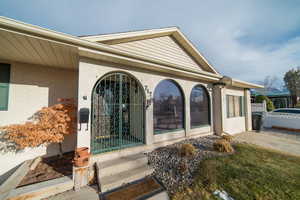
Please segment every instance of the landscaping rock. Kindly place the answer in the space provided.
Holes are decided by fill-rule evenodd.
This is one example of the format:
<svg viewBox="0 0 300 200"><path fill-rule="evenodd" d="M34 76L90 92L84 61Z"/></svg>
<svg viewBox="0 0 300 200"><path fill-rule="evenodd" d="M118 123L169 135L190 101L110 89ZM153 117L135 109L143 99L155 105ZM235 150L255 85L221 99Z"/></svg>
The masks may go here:
<svg viewBox="0 0 300 200"><path fill-rule="evenodd" d="M182 189L186 186L191 184L194 176L195 171L198 169L200 161L209 157L225 155L224 153L220 153L215 151L213 147L213 143L221 137L218 136L206 136L197 138L184 140L178 143L158 148L151 152L147 154L149 163L154 169L154 175L165 187L170 194L174 194L176 191L180 191ZM196 149L193 155L187 156L181 156L180 151L182 144L189 144L193 145Z"/></svg>

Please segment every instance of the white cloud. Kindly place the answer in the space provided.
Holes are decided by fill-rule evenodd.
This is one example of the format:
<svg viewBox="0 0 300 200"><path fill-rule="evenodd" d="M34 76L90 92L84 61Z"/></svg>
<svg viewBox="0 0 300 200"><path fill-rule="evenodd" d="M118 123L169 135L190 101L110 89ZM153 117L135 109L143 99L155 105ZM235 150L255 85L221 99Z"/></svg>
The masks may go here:
<svg viewBox="0 0 300 200"><path fill-rule="evenodd" d="M0 3L0 14L27 22L48 27L59 31L78 35L107 33L173 26L179 26L186 35L221 73L240 79L250 81L256 81L263 80L266 75L275 75L282 78L284 72L293 67L300 65L300 0L295 0L262 0L243 1L229 0L207 1L191 0L187 1L175 0L154 1L140 0L91 0L87 2L79 0L65 1L61 2L59 7L55 1L32 1L28 0L21 5L15 1L3 0Z"/></svg>
<svg viewBox="0 0 300 200"><path fill-rule="evenodd" d="M281 79L286 71L293 67L300 65L300 14L300 6L292 5L287 6L286 1L280 4L274 0L272 4L263 4L258 3L250 5L243 4L241 5L226 5L221 11L216 10L215 15L200 23L202 30L191 28L192 39L203 53L221 73L237 78L249 81L256 81L263 80L266 75L276 76ZM235 9L226 9L231 6L235 7ZM202 17L210 15L205 14Z"/></svg>

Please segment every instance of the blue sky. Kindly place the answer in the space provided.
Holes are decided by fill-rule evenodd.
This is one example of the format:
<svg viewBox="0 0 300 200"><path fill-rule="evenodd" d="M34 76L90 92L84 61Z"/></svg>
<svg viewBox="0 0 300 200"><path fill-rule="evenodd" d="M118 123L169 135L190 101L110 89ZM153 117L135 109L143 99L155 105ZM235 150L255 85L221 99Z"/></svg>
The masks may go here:
<svg viewBox="0 0 300 200"><path fill-rule="evenodd" d="M156 0L91 0L85 1L79 0L0 0L0 15L73 35L82 35L99 34L175 26L179 27L183 32L218 71L222 74L247 81L257 82L263 80L267 75L276 76L281 79L286 71L293 67L300 66L300 0L251 0L247 1L239 0L214 0L209 1L193 0L186 1L178 0L166 0L162 1Z"/></svg>

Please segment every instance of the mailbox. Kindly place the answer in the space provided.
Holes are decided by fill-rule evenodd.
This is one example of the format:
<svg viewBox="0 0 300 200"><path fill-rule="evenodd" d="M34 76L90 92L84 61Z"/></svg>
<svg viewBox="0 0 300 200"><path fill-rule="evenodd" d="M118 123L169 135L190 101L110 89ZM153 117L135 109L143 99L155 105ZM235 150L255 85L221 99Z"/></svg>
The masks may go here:
<svg viewBox="0 0 300 200"><path fill-rule="evenodd" d="M79 130L81 130L81 126L82 124L86 124L86 128L87 126L86 130L88 130L89 116L90 112L88 108L81 108L79 111L79 120L80 126Z"/></svg>

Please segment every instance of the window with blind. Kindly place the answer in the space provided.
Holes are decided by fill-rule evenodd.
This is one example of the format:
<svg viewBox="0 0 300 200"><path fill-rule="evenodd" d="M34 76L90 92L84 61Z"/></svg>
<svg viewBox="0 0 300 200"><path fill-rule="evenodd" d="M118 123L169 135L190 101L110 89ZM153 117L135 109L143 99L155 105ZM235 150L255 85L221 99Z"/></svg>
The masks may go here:
<svg viewBox="0 0 300 200"><path fill-rule="evenodd" d="M8 101L9 91L10 73L10 65L8 64L0 63L0 111L6 111L8 108Z"/></svg>
<svg viewBox="0 0 300 200"><path fill-rule="evenodd" d="M236 117L240 117L244 116L244 97L242 96L238 96L228 95L226 96L227 104L227 117L229 118Z"/></svg>

